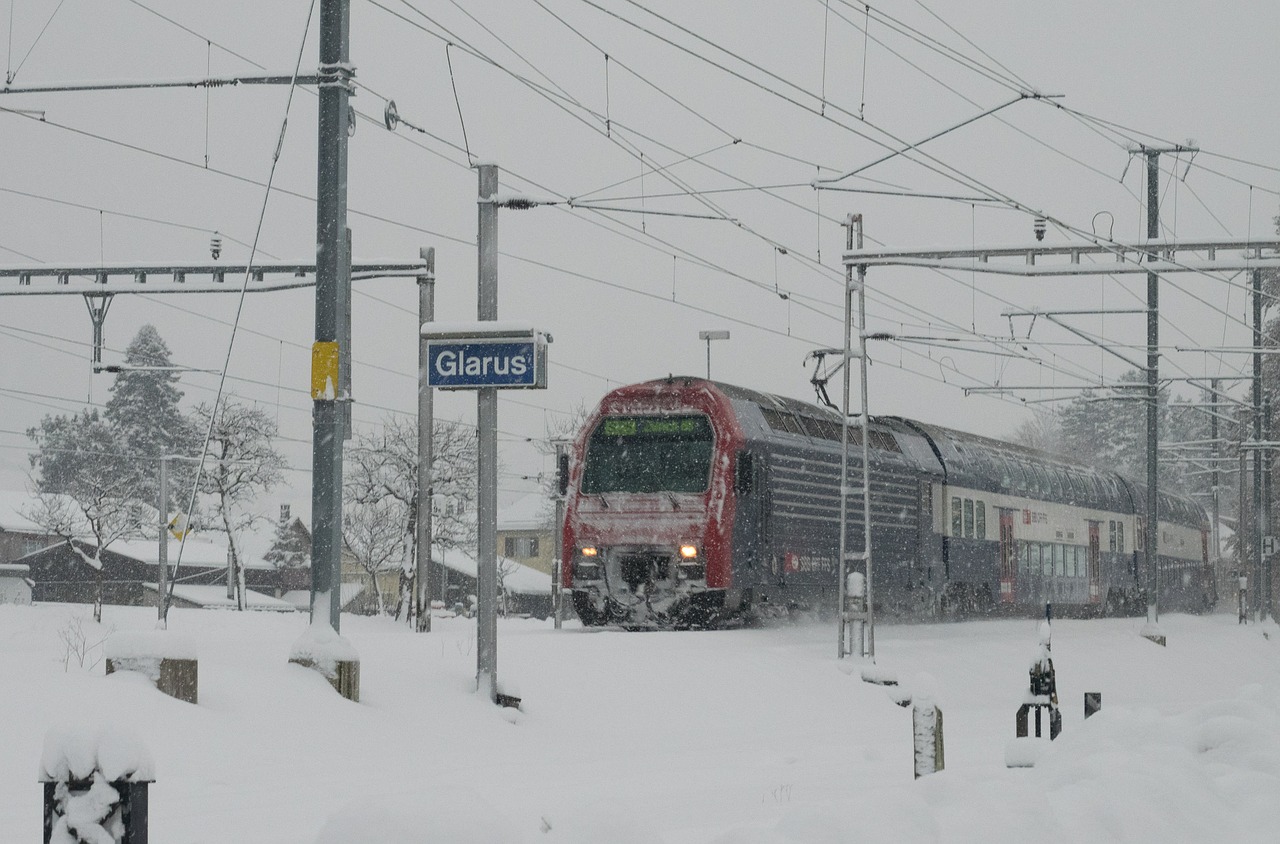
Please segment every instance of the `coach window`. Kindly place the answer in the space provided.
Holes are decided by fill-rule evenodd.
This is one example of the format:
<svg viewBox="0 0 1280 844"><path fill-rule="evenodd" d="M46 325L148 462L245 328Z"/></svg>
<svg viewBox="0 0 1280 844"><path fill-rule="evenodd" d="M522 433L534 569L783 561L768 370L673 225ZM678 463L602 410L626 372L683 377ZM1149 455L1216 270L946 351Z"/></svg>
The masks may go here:
<svg viewBox="0 0 1280 844"><path fill-rule="evenodd" d="M1051 547L1043 543L1038 544L1041 556L1041 574L1045 576L1051 576L1053 572Z"/></svg>
<svg viewBox="0 0 1280 844"><path fill-rule="evenodd" d="M974 538L974 503L972 499L964 499L963 505L964 535L967 538Z"/></svg>
<svg viewBox="0 0 1280 844"><path fill-rule="evenodd" d="M1075 545L1074 550L1074 577L1082 577L1084 573L1084 548Z"/></svg>
<svg viewBox="0 0 1280 844"><path fill-rule="evenodd" d="M986 539L986 517L985 502L979 500L975 502L975 526L976 538L981 539Z"/></svg>
<svg viewBox="0 0 1280 844"><path fill-rule="evenodd" d="M1054 543L1053 547L1054 567L1059 578L1066 575L1064 554L1065 548L1063 545Z"/></svg>
<svg viewBox="0 0 1280 844"><path fill-rule="evenodd" d="M958 497L951 498L951 532L954 537L962 537L963 533L962 528L962 499Z"/></svg>
<svg viewBox="0 0 1280 844"><path fill-rule="evenodd" d="M1117 551L1120 553L1124 553L1125 549L1124 544L1124 527L1122 521L1117 521Z"/></svg>
<svg viewBox="0 0 1280 844"><path fill-rule="evenodd" d="M1116 522L1112 519L1109 523L1109 550L1113 552L1117 551L1117 537Z"/></svg>
<svg viewBox="0 0 1280 844"><path fill-rule="evenodd" d="M1021 571L1025 574L1029 574L1031 570L1031 544L1025 541L1019 541L1020 549Z"/></svg>

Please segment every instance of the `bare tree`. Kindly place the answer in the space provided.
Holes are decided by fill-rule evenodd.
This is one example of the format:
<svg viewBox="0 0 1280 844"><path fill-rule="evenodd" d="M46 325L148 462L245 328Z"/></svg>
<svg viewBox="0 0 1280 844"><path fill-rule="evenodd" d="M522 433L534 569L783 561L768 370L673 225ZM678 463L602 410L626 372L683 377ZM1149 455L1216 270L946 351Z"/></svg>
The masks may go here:
<svg viewBox="0 0 1280 844"><path fill-rule="evenodd" d="M408 619L413 591L417 552L417 471L418 463L416 423L407 417L387 416L380 430L359 432L347 453L348 467L344 484L346 498L359 505L386 501L394 502L404 537L397 617ZM432 545L439 548L471 548L475 545L476 451L476 429L453 421L435 420L433 428L432 507Z"/></svg>
<svg viewBox="0 0 1280 844"><path fill-rule="evenodd" d="M211 408L203 403L195 409L196 419L202 430L210 430L209 455L201 480L201 491L214 498L216 517L228 539L228 563L234 580L238 609L245 609L245 576L242 556L237 546L237 536L267 517L251 508L253 503L261 493L268 491L282 480L285 459L272 445L278 430L275 421L262 409L228 397L221 404L211 430L209 426Z"/></svg>
<svg viewBox="0 0 1280 844"><path fill-rule="evenodd" d="M45 530L63 540L71 551L96 573L97 585L94 607L94 621L101 622L104 597L102 554L115 540L142 535L149 508L130 496L138 489L142 472L138 460L126 455L122 435L102 419L97 411L89 410L73 416L46 417L38 428L32 428L27 433L39 446L40 451L30 457L37 474L33 479L33 490L37 495L37 503L28 516Z"/></svg>
<svg viewBox="0 0 1280 844"><path fill-rule="evenodd" d="M1011 436L1012 441L1030 448L1053 454L1063 454L1066 450L1064 446L1061 416L1051 411L1036 411L1031 418L1023 421L1015 430Z"/></svg>
<svg viewBox="0 0 1280 844"><path fill-rule="evenodd" d="M367 575L376 598L378 615L386 614L386 604L378 582L379 573L400 569L406 552L408 538L404 532L402 506L393 498L363 501L347 496L344 502L342 531L344 544Z"/></svg>

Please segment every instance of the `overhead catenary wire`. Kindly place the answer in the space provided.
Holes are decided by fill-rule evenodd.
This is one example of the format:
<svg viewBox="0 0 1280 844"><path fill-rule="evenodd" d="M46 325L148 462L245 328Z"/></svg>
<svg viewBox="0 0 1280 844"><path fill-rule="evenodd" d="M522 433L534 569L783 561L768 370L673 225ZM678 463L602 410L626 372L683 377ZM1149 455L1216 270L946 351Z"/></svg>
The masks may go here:
<svg viewBox="0 0 1280 844"><path fill-rule="evenodd" d="M186 516L190 521L194 514L204 468L208 456L213 433L221 408L222 399L232 355L252 273L252 266L257 257L257 249L271 195L271 190L281 155L294 95L297 88L304 51L316 2L312 0L309 6L293 70L293 78L289 88L279 132L279 139L274 151L260 206L255 232L237 303L218 386L210 411L209 421L192 485ZM179 544L173 570L175 577L181 564L187 536L185 531ZM168 600L172 600L174 582L170 581Z"/></svg>
<svg viewBox="0 0 1280 844"><path fill-rule="evenodd" d="M544 76L546 75L544 74L543 74ZM379 4L374 4L377 5ZM406 5L408 5L407 3Z"/></svg>

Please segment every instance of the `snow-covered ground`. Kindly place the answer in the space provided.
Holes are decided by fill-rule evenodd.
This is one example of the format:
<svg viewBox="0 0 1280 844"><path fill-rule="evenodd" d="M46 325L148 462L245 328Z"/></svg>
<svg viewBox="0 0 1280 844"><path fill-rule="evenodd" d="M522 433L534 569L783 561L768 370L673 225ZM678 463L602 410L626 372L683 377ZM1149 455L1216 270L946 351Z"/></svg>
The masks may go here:
<svg viewBox="0 0 1280 844"><path fill-rule="evenodd" d="M918 693L930 692L944 712L946 771L917 781L912 779L911 714L835 657L835 629L828 623L716 632L640 633L552 628L549 622L502 620L499 627L499 677L524 700L523 711L501 710L474 695L475 621L439 618L431 635L416 635L386 620L344 616L343 633L360 653L362 702L343 701L318 674L285 662L307 621L303 615L173 610L169 627L197 642L201 701L196 707L160 695L138 674L103 675L98 645L82 666L65 642L97 643L107 628L142 631L153 626L154 609L106 607L103 629L92 624L87 606L0 607L0 841L39 841L41 800L37 777L47 730L130 728L142 736L155 763L150 835L157 842L397 842L543 842L547 844L823 844L827 842L1280 841L1280 634L1275 625L1241 627L1229 615L1163 617L1168 649L1139 638L1142 620L1060 621L1053 625L1053 653L1064 714L1063 734L1035 769L1007 769L1003 759L1037 648L1036 620L878 627L878 662ZM1083 721L1085 691L1102 692L1102 712Z"/></svg>

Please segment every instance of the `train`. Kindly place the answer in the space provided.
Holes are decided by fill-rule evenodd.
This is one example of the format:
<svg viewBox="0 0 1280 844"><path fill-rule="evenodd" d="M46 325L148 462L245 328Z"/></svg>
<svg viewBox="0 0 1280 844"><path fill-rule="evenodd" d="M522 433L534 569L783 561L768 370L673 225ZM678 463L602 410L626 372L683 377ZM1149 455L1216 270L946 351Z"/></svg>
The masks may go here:
<svg viewBox="0 0 1280 844"><path fill-rule="evenodd" d="M642 628L707 627L758 614L776 615L802 608L836 608L838 579L841 445L841 413L822 406L703 378L671 376L617 388L604 396L574 440L562 482L566 495L560 582L584 624ZM867 419L873 592L876 612L915 617L1042 612L1048 602L1059 615L1126 614L1145 607L1145 486L1123 476L1005 441L895 416L872 416ZM1216 601L1208 550L1208 522L1204 509L1187 497L1160 493L1157 573L1158 602L1165 610L1204 611ZM846 549L863 549L862 424L857 418L848 426Z"/></svg>

